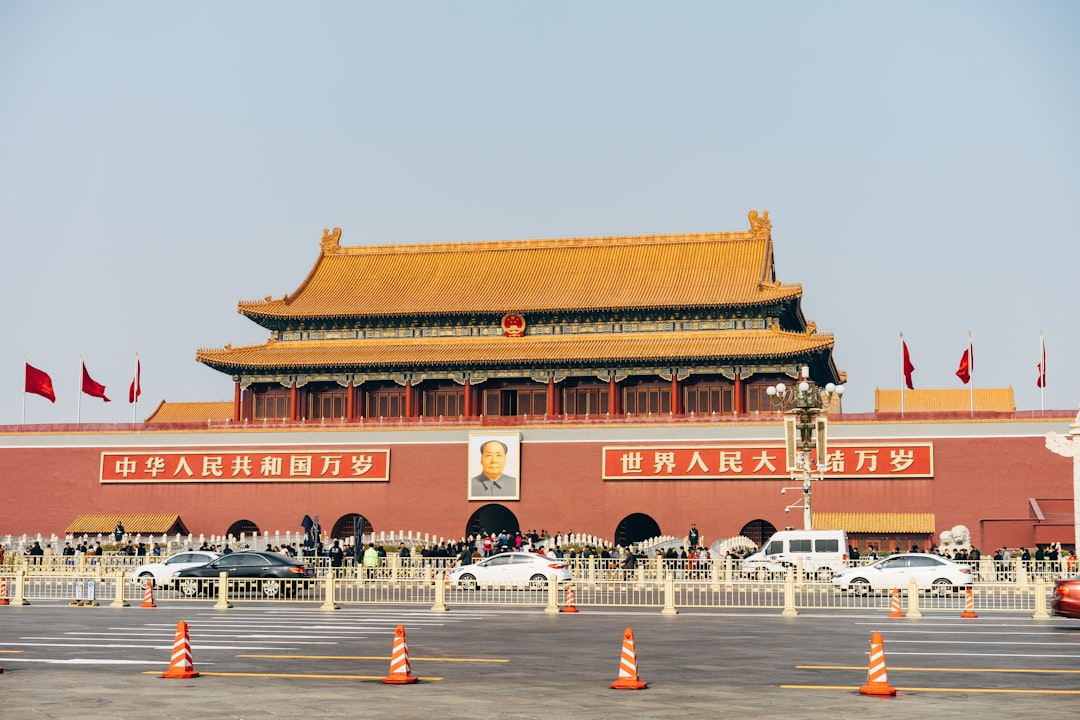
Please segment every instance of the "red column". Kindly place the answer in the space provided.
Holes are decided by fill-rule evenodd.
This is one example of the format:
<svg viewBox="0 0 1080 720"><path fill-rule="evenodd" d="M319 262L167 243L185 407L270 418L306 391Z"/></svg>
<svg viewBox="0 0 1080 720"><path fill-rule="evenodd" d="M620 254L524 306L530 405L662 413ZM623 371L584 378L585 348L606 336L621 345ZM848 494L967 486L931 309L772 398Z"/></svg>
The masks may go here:
<svg viewBox="0 0 1080 720"><path fill-rule="evenodd" d="M746 402L745 387L740 372L736 371L734 380L733 399L733 408L736 413L746 413Z"/></svg>
<svg viewBox="0 0 1080 720"><path fill-rule="evenodd" d="M613 415L620 414L618 389L614 374L609 376L609 412Z"/></svg>
<svg viewBox="0 0 1080 720"><path fill-rule="evenodd" d="M673 370L671 382L671 389L670 408L672 414L681 414L681 406L679 392L679 383L677 377L677 375Z"/></svg>
<svg viewBox="0 0 1080 720"><path fill-rule="evenodd" d="M234 390L234 397L233 420L235 422L241 422L241 404L242 392L240 383L239 381L235 383Z"/></svg>
<svg viewBox="0 0 1080 720"><path fill-rule="evenodd" d="M553 377L549 377L547 383L546 396L547 415L552 416L559 414L555 405L555 385Z"/></svg>
<svg viewBox="0 0 1080 720"><path fill-rule="evenodd" d="M290 390L290 420L295 421L299 418L298 395L298 389L295 381L293 381Z"/></svg>
<svg viewBox="0 0 1080 720"><path fill-rule="evenodd" d="M411 382L411 379L407 379L405 386L405 413L404 411L405 418L413 418L413 390Z"/></svg>
<svg viewBox="0 0 1080 720"><path fill-rule="evenodd" d="M472 408L472 403L471 380L466 377L464 384L464 406L462 414L466 417L470 417L473 415Z"/></svg>
<svg viewBox="0 0 1080 720"><path fill-rule="evenodd" d="M345 412L347 421L351 421L355 419L354 414L354 390L351 378L347 385L346 408Z"/></svg>

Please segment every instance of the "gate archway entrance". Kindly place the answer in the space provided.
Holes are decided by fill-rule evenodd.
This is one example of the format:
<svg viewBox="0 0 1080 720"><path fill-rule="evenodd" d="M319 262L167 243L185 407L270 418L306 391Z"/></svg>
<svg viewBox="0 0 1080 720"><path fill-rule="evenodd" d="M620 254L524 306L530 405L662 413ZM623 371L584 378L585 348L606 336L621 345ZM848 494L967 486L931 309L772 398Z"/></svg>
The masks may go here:
<svg viewBox="0 0 1080 720"><path fill-rule="evenodd" d="M656 537L661 534L659 526L654 519L645 514L635 513L625 517L617 526L614 536L614 541L618 546L626 547L640 542L649 538Z"/></svg>
<svg viewBox="0 0 1080 720"><path fill-rule="evenodd" d="M364 524L361 534L370 534L374 532L373 527L369 519L357 513L349 513L339 518L332 527L330 535L331 539L346 539L353 538L355 534L355 522L357 518L363 517Z"/></svg>
<svg viewBox="0 0 1080 720"><path fill-rule="evenodd" d="M231 537L238 540L242 535L246 537L254 536L260 532L259 526L251 520L244 519L233 522L229 527L225 534L226 538Z"/></svg>
<svg viewBox="0 0 1080 720"><path fill-rule="evenodd" d="M776 528L770 523L761 519L755 519L744 525L739 534L746 537L755 543L759 547L776 532Z"/></svg>
<svg viewBox="0 0 1080 720"><path fill-rule="evenodd" d="M520 530L519 522L514 513L504 506L497 504L488 504L479 508L470 516L466 529L466 537L470 535L474 536L483 533L498 533L503 530L512 535Z"/></svg>

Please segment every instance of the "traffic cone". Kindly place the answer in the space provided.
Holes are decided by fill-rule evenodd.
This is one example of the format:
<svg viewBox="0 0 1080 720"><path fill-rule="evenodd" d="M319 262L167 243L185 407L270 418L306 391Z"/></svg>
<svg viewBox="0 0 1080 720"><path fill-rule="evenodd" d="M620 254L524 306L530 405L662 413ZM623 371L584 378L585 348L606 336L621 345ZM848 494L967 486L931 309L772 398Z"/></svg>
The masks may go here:
<svg viewBox="0 0 1080 720"><path fill-rule="evenodd" d="M965 598L965 608L960 617L963 618L976 618L979 616L974 612L973 591L972 587L968 586L966 589Z"/></svg>
<svg viewBox="0 0 1080 720"><path fill-rule="evenodd" d="M154 601L153 594L153 580L147 580L145 585L144 594L144 599L142 605L139 607L146 608L155 608L157 607Z"/></svg>
<svg viewBox="0 0 1080 720"><path fill-rule="evenodd" d="M888 685L887 678L885 657L883 645L883 639L880 633L876 631L872 635L867 684L861 687L859 693L866 695L895 696L897 691Z"/></svg>
<svg viewBox="0 0 1080 720"><path fill-rule="evenodd" d="M637 666L634 636L631 628L627 627L624 631L618 679L610 685L614 689L644 689L648 684L644 681L640 680L637 674Z"/></svg>
<svg viewBox="0 0 1080 720"><path fill-rule="evenodd" d="M162 678L178 678L182 679L198 677L199 673L194 671L188 631L188 625L184 620L177 623L175 639L169 669L162 674Z"/></svg>
<svg viewBox="0 0 1080 720"><path fill-rule="evenodd" d="M573 585L569 584L566 591L566 605L562 608L560 612L575 613L579 612L575 605L575 593Z"/></svg>
<svg viewBox="0 0 1080 720"><path fill-rule="evenodd" d="M901 610L901 603L900 592L898 588L894 588L892 591L891 602L891 608L888 617L893 618L901 618L905 617L905 613Z"/></svg>
<svg viewBox="0 0 1080 720"><path fill-rule="evenodd" d="M7 594L7 585L6 580L0 578L0 605L9 605L10 603Z"/></svg>
<svg viewBox="0 0 1080 720"><path fill-rule="evenodd" d="M389 673L386 677L382 678L382 682L386 684L410 684L418 682L418 678L410 674L411 668L409 663L406 637L403 625L399 624L396 628Z"/></svg>

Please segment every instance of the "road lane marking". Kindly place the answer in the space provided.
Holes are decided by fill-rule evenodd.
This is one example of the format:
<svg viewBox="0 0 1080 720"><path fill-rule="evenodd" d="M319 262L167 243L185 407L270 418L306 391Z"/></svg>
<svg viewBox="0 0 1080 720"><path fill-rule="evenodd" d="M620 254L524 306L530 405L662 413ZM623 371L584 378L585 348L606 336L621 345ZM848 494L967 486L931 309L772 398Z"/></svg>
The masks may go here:
<svg viewBox="0 0 1080 720"><path fill-rule="evenodd" d="M286 659L340 660L372 660L391 661L391 656L337 656L315 655L280 655L258 654L239 654L234 657L241 658ZM438 662L489 663L509 663L510 659L486 658L438 658L409 656L410 661Z"/></svg>
<svg viewBox="0 0 1080 720"><path fill-rule="evenodd" d="M1056 690L1022 689L982 688L940 688L918 687L905 687L895 686L899 692L931 692L960 693L1015 694L1075 695L1080 695L1080 690ZM781 689L857 691L859 686L795 685L780 685Z"/></svg>
<svg viewBox="0 0 1080 720"><path fill-rule="evenodd" d="M949 668L927 667L903 667L889 666L888 671L937 672L976 673L1003 673L1062 674L1080 674L1080 669L1019 669L997 668ZM818 670L865 670L867 666L796 665L795 669Z"/></svg>
<svg viewBox="0 0 1080 720"><path fill-rule="evenodd" d="M253 673L231 672L207 672L199 671L199 676L238 677L292 678L303 679L339 679L362 680L380 680L386 676L378 675L354 675L332 674L309 674L287 673ZM445 680L441 677L429 677L419 676L419 680L428 682ZM158 675L162 673L145 671L141 674L150 675Z"/></svg>

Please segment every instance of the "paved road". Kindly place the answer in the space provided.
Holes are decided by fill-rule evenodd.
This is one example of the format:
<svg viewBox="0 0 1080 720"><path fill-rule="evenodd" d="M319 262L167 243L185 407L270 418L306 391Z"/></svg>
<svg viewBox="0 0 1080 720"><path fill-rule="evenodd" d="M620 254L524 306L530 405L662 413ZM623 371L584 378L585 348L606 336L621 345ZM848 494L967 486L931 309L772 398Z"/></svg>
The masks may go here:
<svg viewBox="0 0 1080 720"><path fill-rule="evenodd" d="M69 720L249 718L314 716L322 718L619 718L871 718L1074 717L1080 704L1080 622L999 614L964 621L952 613L915 619L887 619L879 613L853 614L717 614L584 611L575 615L479 609L432 613L425 607L344 607L336 612L289 604L249 604L218 611L209 605L159 603L156 609L38 605L0 609L0 717ZM866 683L870 636L876 629L884 635L889 684L899 690L896 698L862 697L857 688ZM394 629L399 622L406 628L412 672L422 680L414 686L387 686L378 681L388 673ZM608 687L617 678L623 631L629 626L636 636L638 675L650 685L642 691L616 691ZM188 622L194 667L202 676L192 679L164 679L180 619Z"/></svg>

